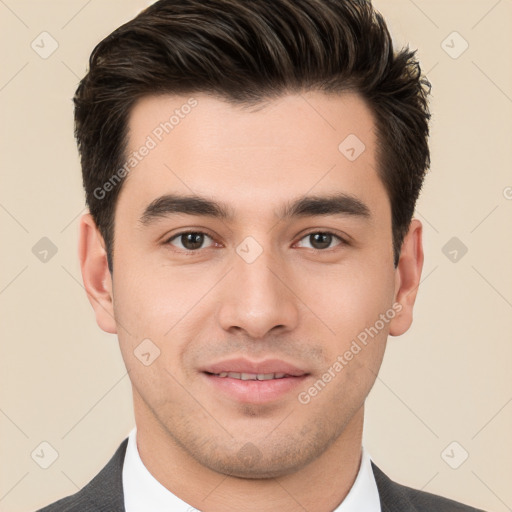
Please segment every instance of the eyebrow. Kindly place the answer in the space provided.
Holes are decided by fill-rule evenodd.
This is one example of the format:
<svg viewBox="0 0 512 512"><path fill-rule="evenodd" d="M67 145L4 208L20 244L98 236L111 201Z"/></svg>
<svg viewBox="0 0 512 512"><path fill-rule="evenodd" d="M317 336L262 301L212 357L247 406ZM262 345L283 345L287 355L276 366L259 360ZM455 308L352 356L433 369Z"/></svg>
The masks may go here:
<svg viewBox="0 0 512 512"><path fill-rule="evenodd" d="M227 204L196 195L186 195L166 194L155 199L146 207L139 221L143 226L148 226L161 218L165 218L177 214L183 214L197 216L204 216L229 221L235 218L234 212ZM339 215L359 217L369 219L371 215L369 207L358 198L344 193L339 193L325 196L314 195L300 198L287 203L276 215L281 220L298 217Z"/></svg>

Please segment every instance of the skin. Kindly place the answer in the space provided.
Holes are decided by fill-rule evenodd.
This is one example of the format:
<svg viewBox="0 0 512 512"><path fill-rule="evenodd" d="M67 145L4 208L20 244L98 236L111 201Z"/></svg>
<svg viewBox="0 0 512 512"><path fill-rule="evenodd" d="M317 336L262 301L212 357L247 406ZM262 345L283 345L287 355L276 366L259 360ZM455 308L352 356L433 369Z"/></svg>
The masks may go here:
<svg viewBox="0 0 512 512"><path fill-rule="evenodd" d="M397 269L393 265L391 210L388 195L377 173L375 126L371 111L356 93L329 96L319 92L286 95L255 109L237 107L204 94L195 94L198 104L129 174L121 191L115 213L114 273L108 272L104 242L89 213L81 216L79 251L83 280L100 329L118 335L121 351L132 383L138 447L143 463L158 481L190 505L204 511L332 511L344 498L355 480L360 462L365 400L380 368L388 335L399 336L409 328L423 263L422 224L414 218L404 241ZM310 373L299 388L267 404L242 403L217 392L199 370L209 363L238 356L260 361L269 358L283 359ZM175 213L143 227L139 220L145 207L162 193L196 194L228 204L235 214L231 221ZM367 205L371 216L315 216L280 220L275 213L285 203L309 194L349 193ZM131 112L128 152L138 149L156 126L187 101L188 97L166 95L140 99ZM371 326L396 302L403 308L306 406L296 396L316 382L365 328ZM203 247L188 255L179 239L167 242L176 232L207 231ZM348 134L355 134L365 144L366 150L352 163L337 148ZM147 367L134 355L135 348L147 337L160 349L160 356ZM264 250L250 265L236 253L237 246L250 235ZM308 234L329 231L344 237L348 244L333 238L329 249L317 249Z"/></svg>

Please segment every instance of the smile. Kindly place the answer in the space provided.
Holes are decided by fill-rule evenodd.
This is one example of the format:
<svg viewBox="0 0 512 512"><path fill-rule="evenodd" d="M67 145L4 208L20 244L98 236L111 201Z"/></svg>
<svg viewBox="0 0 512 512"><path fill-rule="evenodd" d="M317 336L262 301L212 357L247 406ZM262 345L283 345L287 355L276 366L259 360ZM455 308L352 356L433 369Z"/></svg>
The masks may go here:
<svg viewBox="0 0 512 512"><path fill-rule="evenodd" d="M211 374L221 378L227 377L242 380L257 380L261 381L263 380L280 379L291 376L284 373L261 373L257 374L253 373L224 372L217 374Z"/></svg>

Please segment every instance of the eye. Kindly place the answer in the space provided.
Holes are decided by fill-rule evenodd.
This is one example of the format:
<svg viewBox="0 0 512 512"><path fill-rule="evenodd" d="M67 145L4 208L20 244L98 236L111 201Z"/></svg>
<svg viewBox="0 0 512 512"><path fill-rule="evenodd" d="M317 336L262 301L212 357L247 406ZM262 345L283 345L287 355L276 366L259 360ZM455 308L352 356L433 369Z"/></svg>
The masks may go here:
<svg viewBox="0 0 512 512"><path fill-rule="evenodd" d="M174 235L168 239L165 243L170 245L182 251L195 252L213 246L215 242L207 233L200 231L184 231ZM347 242L339 236L331 232L317 231L308 234L302 237L299 242L305 240L309 242L309 248L307 245L304 247L321 251L334 248L339 245L347 244ZM207 239L211 241L208 245L204 245ZM337 239L338 243L334 245L333 244Z"/></svg>
<svg viewBox="0 0 512 512"><path fill-rule="evenodd" d="M338 240L340 242L335 245L341 245L347 243L341 237L330 232L312 232L304 236L301 240L307 240L311 243L309 248L316 250L323 250L333 248L331 244L334 240Z"/></svg>
<svg viewBox="0 0 512 512"><path fill-rule="evenodd" d="M213 243L213 240L210 236L203 232L197 231L190 231L186 232L182 232L174 235L166 241L166 243L185 251L196 251L202 248L205 241L205 239L210 239ZM172 242L176 241L176 244ZM211 244L205 247L213 245Z"/></svg>

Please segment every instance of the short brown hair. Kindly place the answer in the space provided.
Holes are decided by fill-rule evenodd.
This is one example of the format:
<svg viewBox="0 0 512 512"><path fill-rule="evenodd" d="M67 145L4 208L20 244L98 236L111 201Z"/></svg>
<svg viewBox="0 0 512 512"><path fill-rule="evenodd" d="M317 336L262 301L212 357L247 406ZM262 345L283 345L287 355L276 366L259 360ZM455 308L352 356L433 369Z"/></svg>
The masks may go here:
<svg viewBox="0 0 512 512"><path fill-rule="evenodd" d="M100 199L97 193L125 161L128 116L135 101L144 96L163 93L175 94L208 93L234 104L251 105L288 93L315 90L328 93L355 91L365 99L374 114L378 136L378 172L391 201L394 257L397 265L403 240L408 229L425 174L430 164L428 141L430 115L427 100L431 85L422 74L414 52L407 47L395 52L383 17L365 0L159 0L105 38L94 49L89 60L89 69L75 92L75 134L80 154L87 206L106 244L109 270L113 270L114 216L116 202L123 180Z"/></svg>

